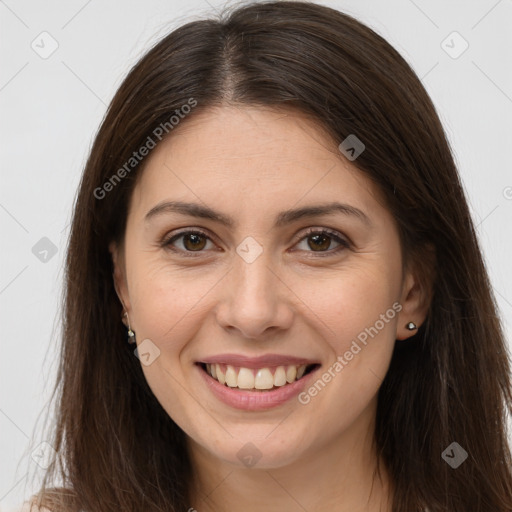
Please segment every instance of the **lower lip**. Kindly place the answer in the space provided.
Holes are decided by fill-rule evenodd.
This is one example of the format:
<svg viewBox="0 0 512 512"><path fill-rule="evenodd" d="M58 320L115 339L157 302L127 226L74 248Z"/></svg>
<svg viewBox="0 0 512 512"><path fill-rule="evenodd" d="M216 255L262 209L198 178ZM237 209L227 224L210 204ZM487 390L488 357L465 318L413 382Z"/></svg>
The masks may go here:
<svg viewBox="0 0 512 512"><path fill-rule="evenodd" d="M237 388L231 388L222 384L212 377L198 364L196 365L206 384L215 396L224 403L232 407L244 410L259 411L277 407L283 404L299 394L306 386L311 377L316 373L320 366L311 371L300 379L271 391L256 391L240 390Z"/></svg>

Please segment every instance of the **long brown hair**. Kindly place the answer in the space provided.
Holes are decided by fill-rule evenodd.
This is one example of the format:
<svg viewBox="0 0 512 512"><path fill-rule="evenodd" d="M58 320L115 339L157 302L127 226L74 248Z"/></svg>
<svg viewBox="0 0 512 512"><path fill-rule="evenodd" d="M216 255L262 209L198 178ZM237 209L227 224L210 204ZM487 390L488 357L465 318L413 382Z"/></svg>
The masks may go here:
<svg viewBox="0 0 512 512"><path fill-rule="evenodd" d="M337 145L352 133L365 143L366 149L353 163L378 186L398 224L404 258L423 270L422 280L431 282L432 296L426 321L407 343L397 341L390 368L379 390L375 443L393 482L393 512L512 511L511 457L505 422L512 405L510 362L497 308L452 153L433 104L411 67L381 36L346 14L307 1L257 2L227 10L217 18L190 22L173 31L157 44L133 67L114 96L96 137L82 177L76 201L66 262L62 351L56 387L56 425L51 442L60 457L47 471L39 496L52 511L187 511L192 470L186 447L186 436L157 402L126 339L126 329L120 321L122 309L114 288L109 242L123 240L131 191L144 166L144 159L112 184L104 197L98 192L150 137L154 138L154 130L192 99L198 103L188 117L206 108L227 103L297 109L319 122ZM467 452L469 458L455 470L441 456L455 442ZM435 248L435 264L430 256L427 248Z"/></svg>

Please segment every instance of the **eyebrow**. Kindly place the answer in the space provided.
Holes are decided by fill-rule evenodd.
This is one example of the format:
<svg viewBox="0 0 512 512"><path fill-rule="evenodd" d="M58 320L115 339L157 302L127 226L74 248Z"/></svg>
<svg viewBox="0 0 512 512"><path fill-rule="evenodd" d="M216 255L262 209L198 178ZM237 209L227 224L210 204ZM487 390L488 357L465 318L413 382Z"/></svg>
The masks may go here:
<svg viewBox="0 0 512 512"><path fill-rule="evenodd" d="M281 227L294 222L303 218L339 213L358 219L371 228L372 223L367 215L361 210L351 205L337 202L332 202L326 204L306 206L300 208L283 211L276 216L274 227ZM233 218L201 204L177 201L166 201L155 205L145 216L145 223L158 216L170 213L176 213L214 221L220 224L231 228L235 226L236 222Z"/></svg>

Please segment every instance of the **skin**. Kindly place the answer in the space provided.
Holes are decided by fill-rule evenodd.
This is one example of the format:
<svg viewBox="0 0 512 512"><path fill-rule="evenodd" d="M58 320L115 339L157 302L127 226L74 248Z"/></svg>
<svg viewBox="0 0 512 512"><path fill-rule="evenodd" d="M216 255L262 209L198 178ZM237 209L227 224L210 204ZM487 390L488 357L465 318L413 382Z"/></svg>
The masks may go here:
<svg viewBox="0 0 512 512"><path fill-rule="evenodd" d="M318 126L302 114L251 107L224 106L195 113L184 121L150 154L132 195L123 247L111 243L116 287L139 343L148 338L161 352L151 365L141 365L149 385L166 412L186 432L195 474L189 505L199 511L341 511L391 511L392 486L385 467L381 466L380 478L373 478L377 460L373 447L377 392L388 368L395 340L413 335L405 326L411 320L419 326L425 318L424 292L413 271L404 272L397 226L372 183L338 151L337 147ZM255 356L265 353L280 353L320 360L322 367L316 375L321 376L350 346L357 335L376 322L396 301L403 307L306 406L294 399L276 408L260 412L236 410L217 400L203 383L195 362L213 354L230 352ZM284 209L341 201L362 210L372 223L370 227L357 218L340 213L304 218L278 228L273 226L275 216ZM154 206L167 199L199 203L233 217L237 224L232 229L210 220L173 213L162 214L145 223L144 217ZM173 241L174 252L159 243L183 228L200 229L206 233L198 252L185 236ZM324 246L305 233L307 228L329 228L350 244L335 253L340 244L331 237ZM264 251L250 264L236 253L237 246L250 235ZM236 455L250 441L262 454L255 466L248 468Z"/></svg>

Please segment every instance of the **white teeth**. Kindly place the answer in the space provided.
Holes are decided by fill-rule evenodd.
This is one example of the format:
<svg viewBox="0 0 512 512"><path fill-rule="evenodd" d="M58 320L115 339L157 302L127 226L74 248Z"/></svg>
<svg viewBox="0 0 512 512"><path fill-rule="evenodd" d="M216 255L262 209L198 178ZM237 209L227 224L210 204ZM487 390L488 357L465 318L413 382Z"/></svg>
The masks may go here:
<svg viewBox="0 0 512 512"><path fill-rule="evenodd" d="M221 368L219 364L215 364L216 372L216 378L221 384L225 384L226 378L225 380L225 375Z"/></svg>
<svg viewBox="0 0 512 512"><path fill-rule="evenodd" d="M302 378L308 365L295 366L297 365L278 366L273 375L270 368L261 368L256 371L255 370L243 367L238 368L231 365L225 365L225 372L221 371L223 365L215 364L206 364L206 369L207 373L224 385L225 384L231 388L248 389L269 390L275 387L281 387L296 380Z"/></svg>
<svg viewBox="0 0 512 512"><path fill-rule="evenodd" d="M274 376L274 385L277 386L284 386L286 383L286 372L284 367L283 366L279 366L276 370Z"/></svg>
<svg viewBox="0 0 512 512"><path fill-rule="evenodd" d="M244 368L240 368L238 376L238 388L243 389L253 389L255 386L255 378L253 373L250 369Z"/></svg>
<svg viewBox="0 0 512 512"><path fill-rule="evenodd" d="M237 387L237 375L235 370L233 366L229 365L227 365L225 377L226 384L230 387Z"/></svg>
<svg viewBox="0 0 512 512"><path fill-rule="evenodd" d="M296 380L297 372L297 368L294 366L288 366L286 370L286 379L288 383L291 383Z"/></svg>
<svg viewBox="0 0 512 512"><path fill-rule="evenodd" d="M271 389L274 385L274 379L271 372L268 368L258 369L255 379L254 384L255 389ZM240 371L244 370L242 368Z"/></svg>

